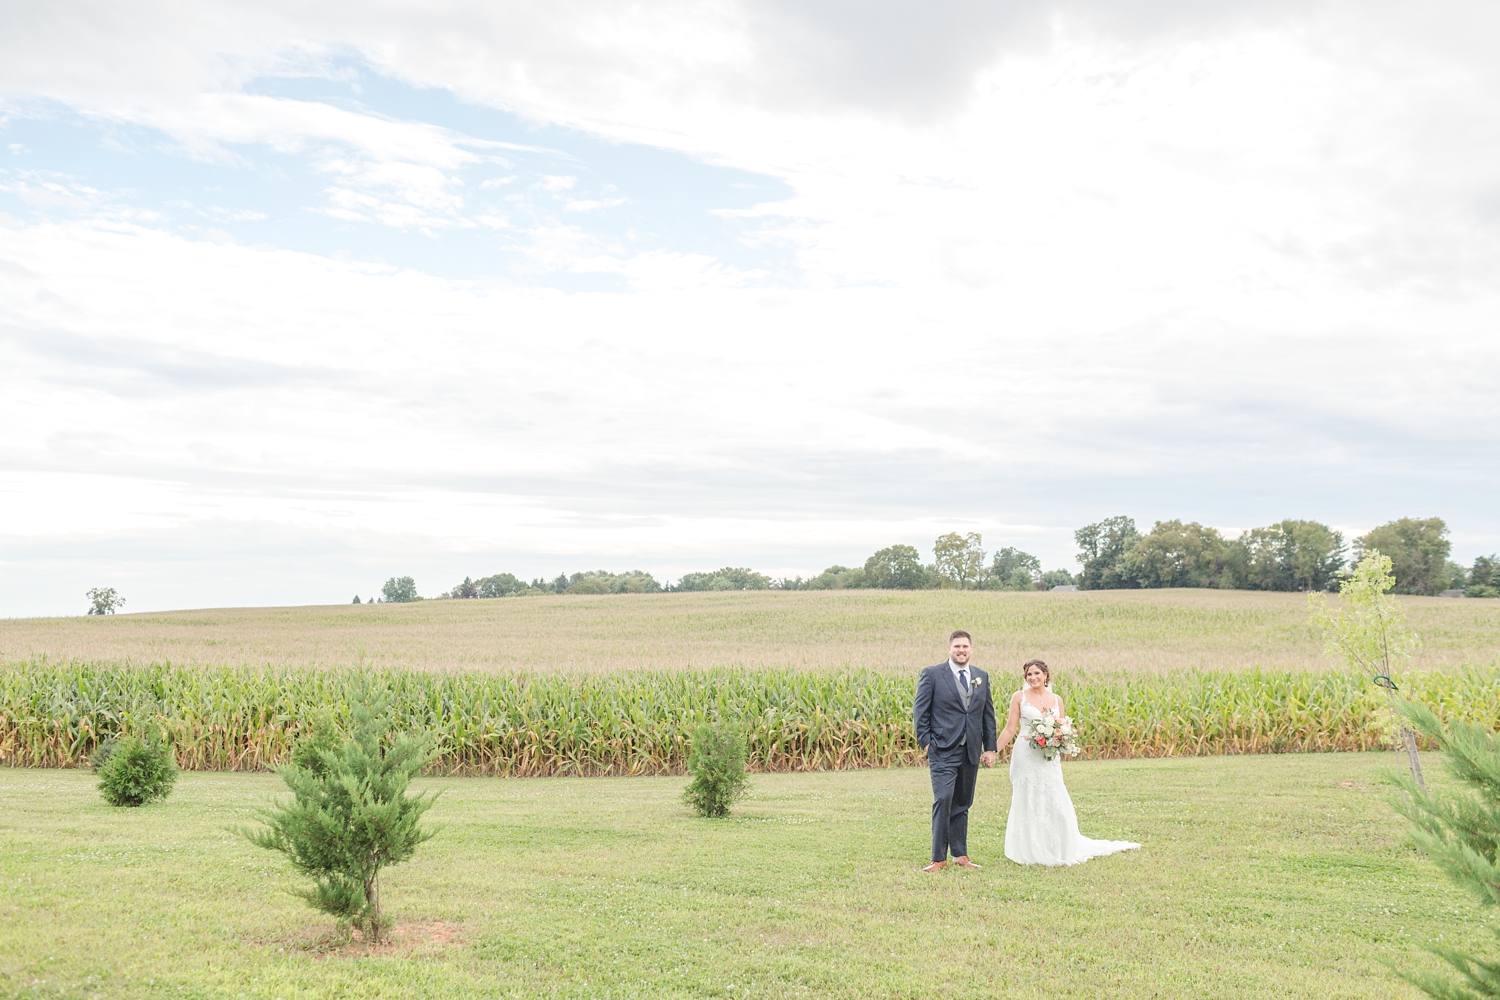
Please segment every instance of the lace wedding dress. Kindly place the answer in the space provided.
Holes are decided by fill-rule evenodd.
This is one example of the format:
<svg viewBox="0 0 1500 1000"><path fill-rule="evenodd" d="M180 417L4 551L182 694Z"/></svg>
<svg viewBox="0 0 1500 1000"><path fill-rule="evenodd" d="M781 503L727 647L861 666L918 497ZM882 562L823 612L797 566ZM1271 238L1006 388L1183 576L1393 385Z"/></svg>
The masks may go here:
<svg viewBox="0 0 1500 1000"><path fill-rule="evenodd" d="M1023 695L1021 702L1021 729L1012 748L1010 771L1013 793L1005 840L1005 856L1019 864L1037 864L1053 866L1078 864L1092 858L1140 847L1133 842L1093 840L1080 835L1075 811L1063 780L1061 758L1045 759L1041 751L1025 739L1030 722L1043 717L1043 713L1028 702Z"/></svg>

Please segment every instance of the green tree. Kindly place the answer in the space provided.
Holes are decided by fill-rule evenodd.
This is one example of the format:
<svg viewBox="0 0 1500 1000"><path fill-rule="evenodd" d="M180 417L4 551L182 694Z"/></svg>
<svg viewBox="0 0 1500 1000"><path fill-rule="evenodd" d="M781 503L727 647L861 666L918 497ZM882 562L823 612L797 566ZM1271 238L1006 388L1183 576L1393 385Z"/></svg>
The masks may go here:
<svg viewBox="0 0 1500 1000"><path fill-rule="evenodd" d="M864 568L835 565L826 569L820 574L807 582L804 589L815 590L863 589L869 586Z"/></svg>
<svg viewBox="0 0 1500 1000"><path fill-rule="evenodd" d="M759 590L770 589L770 577L746 568L725 567L715 571L684 574L674 589L680 591L720 591Z"/></svg>
<svg viewBox="0 0 1500 1000"><path fill-rule="evenodd" d="M501 573L485 577L477 581L480 598L496 598L512 596L527 588L525 584L513 575L508 573Z"/></svg>
<svg viewBox="0 0 1500 1000"><path fill-rule="evenodd" d="M408 783L434 756L434 741L430 734L392 736L387 697L368 693L354 702L352 733L330 750L326 740L303 757L304 764L293 763L277 768L294 799L259 813L267 828L241 832L256 845L286 854L295 870L315 880L313 888L299 893L314 907L335 917L340 923L368 929L377 942L386 923L380 903L380 873L384 868L406 861L434 832L418 823L436 799L436 793L407 796ZM315 726L310 738L319 739Z"/></svg>
<svg viewBox="0 0 1500 1000"><path fill-rule="evenodd" d="M1475 724L1453 719L1445 728L1429 707L1413 701L1402 705L1403 714L1419 732L1433 740L1442 752L1444 767L1454 780L1454 790L1432 794L1405 776L1395 781L1405 794L1391 799L1392 806L1411 823L1411 839L1449 879L1475 896L1482 906L1500 905L1500 747L1492 734ZM1462 977L1459 983L1422 971L1401 974L1404 978L1431 996L1443 1000L1475 1000L1500 997L1500 962L1484 959L1448 946L1428 942L1423 946L1449 964Z"/></svg>
<svg viewBox="0 0 1500 1000"><path fill-rule="evenodd" d="M1179 520L1157 521L1151 532L1137 541L1124 557L1125 573L1141 587L1211 587L1217 585L1224 567L1228 545L1217 530L1195 522L1185 523Z"/></svg>
<svg viewBox="0 0 1500 1000"><path fill-rule="evenodd" d="M390 578L383 586L382 591L385 602L402 603L407 603L419 600L413 578L408 576Z"/></svg>
<svg viewBox="0 0 1500 1000"><path fill-rule="evenodd" d="M940 536L934 543L935 570L943 585L964 589L971 589L983 582L985 575L984 558L985 554L982 545L982 536L978 533L959 534L955 531Z"/></svg>
<svg viewBox="0 0 1500 1000"><path fill-rule="evenodd" d="M1220 585L1242 589L1292 591L1324 591L1334 587L1345 564L1343 535L1320 522L1289 519L1267 527L1250 529L1229 545L1227 556L1227 567Z"/></svg>
<svg viewBox="0 0 1500 1000"><path fill-rule="evenodd" d="M1323 592L1309 593L1309 609L1312 620L1324 631L1327 653L1342 659L1349 668L1372 677L1389 691L1395 691L1394 678L1397 670L1408 662L1418 643L1417 636L1406 627L1406 618L1399 603L1390 593L1395 583L1389 558L1373 549L1366 552L1354 569L1340 584L1340 607L1332 608ZM1398 721L1395 727L1396 749L1406 751L1413 780L1419 785L1423 784L1416 744L1410 730Z"/></svg>
<svg viewBox="0 0 1500 1000"><path fill-rule="evenodd" d="M1139 585L1131 575L1126 556L1141 537L1132 518L1117 515L1075 531L1075 540L1080 549L1078 560L1083 567L1078 579L1078 586L1084 590L1133 588Z"/></svg>
<svg viewBox="0 0 1500 1000"><path fill-rule="evenodd" d="M1494 555L1478 557L1467 574L1465 595L1472 598L1493 598L1500 597L1500 560Z"/></svg>
<svg viewBox="0 0 1500 1000"><path fill-rule="evenodd" d="M864 568L865 578L869 587L884 589L921 589L928 585L928 574L921 562L920 552L913 546L898 544L877 551L867 559Z"/></svg>
<svg viewBox="0 0 1500 1000"><path fill-rule="evenodd" d="M157 735L146 737L127 735L116 739L97 767L100 791L106 802L113 806L137 807L154 800L166 798L174 784L178 774L171 747L164 737Z"/></svg>
<svg viewBox="0 0 1500 1000"><path fill-rule="evenodd" d="M464 580L450 591L448 597L456 599L473 599L480 597L480 589L478 584L470 578L466 576Z"/></svg>
<svg viewBox="0 0 1500 1000"><path fill-rule="evenodd" d="M1446 524L1440 517L1423 519L1403 518L1378 527L1355 541L1357 558L1369 550L1377 550L1390 558L1396 582L1395 593L1434 595L1447 588L1445 570L1451 548Z"/></svg>
<svg viewBox="0 0 1500 1000"><path fill-rule="evenodd" d="M106 615L113 614L126 603L125 599L119 595L113 587L93 588L87 591L86 596L91 600L91 606L87 613L89 615Z"/></svg>
<svg viewBox="0 0 1500 1000"><path fill-rule="evenodd" d="M615 576L611 583L611 592L616 594L623 593L659 593L662 589L660 583L649 573L638 570L632 570Z"/></svg>
<svg viewBox="0 0 1500 1000"><path fill-rule="evenodd" d="M1041 589L1050 590L1056 587L1076 585L1076 579L1072 573L1066 570L1054 569L1043 573L1040 580Z"/></svg>
<svg viewBox="0 0 1500 1000"><path fill-rule="evenodd" d="M984 589L1019 591L1036 589L1041 577L1041 563L1035 556L1013 547L1004 547L994 553L991 565L983 582Z"/></svg>
<svg viewBox="0 0 1500 1000"><path fill-rule="evenodd" d="M748 781L745 768L745 737L742 728L726 721L699 727L695 734L688 763L691 780L684 791L684 799L703 817L722 817L727 815L733 803L744 794Z"/></svg>

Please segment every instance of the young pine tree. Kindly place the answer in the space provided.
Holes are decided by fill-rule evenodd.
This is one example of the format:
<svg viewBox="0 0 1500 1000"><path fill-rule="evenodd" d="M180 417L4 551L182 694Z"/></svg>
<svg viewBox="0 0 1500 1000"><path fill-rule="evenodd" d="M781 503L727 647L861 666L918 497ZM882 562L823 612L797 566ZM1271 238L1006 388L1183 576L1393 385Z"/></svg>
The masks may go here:
<svg viewBox="0 0 1500 1000"><path fill-rule="evenodd" d="M1476 724L1453 720L1445 729L1431 710L1418 702L1402 703L1402 713L1418 731L1434 740L1443 752L1445 768L1458 784L1461 791L1429 794L1406 775L1393 779L1405 794L1391 801L1395 809L1412 823L1411 839L1457 884L1475 894L1483 905L1500 905L1500 747L1495 737ZM1426 972L1400 973L1410 982L1438 1000L1487 1000L1500 997L1500 961L1487 961L1444 945L1428 944L1427 948L1457 970L1463 982L1454 982Z"/></svg>
<svg viewBox="0 0 1500 1000"><path fill-rule="evenodd" d="M434 750L431 734L401 735L388 740L392 728L385 696L363 697L353 706L353 732L340 738L330 716L315 720L293 754L293 762L278 769L294 798L259 814L268 829L244 831L244 835L259 846L285 853L297 871L314 879L313 888L299 892L313 907L333 915L341 925L368 929L377 942L386 923L381 910L379 877L382 869L406 861L435 832L418 824L437 794L406 795L409 782L432 758Z"/></svg>
<svg viewBox="0 0 1500 1000"><path fill-rule="evenodd" d="M144 737L129 735L110 741L97 752L93 760L102 796L112 806L136 807L168 796L178 775L172 749L166 739L159 735Z"/></svg>
<svg viewBox="0 0 1500 1000"><path fill-rule="evenodd" d="M684 800L703 817L722 817L727 815L733 802L744 794L748 780L745 770L745 735L739 726L724 721L700 727L694 737L688 765L692 779L684 791Z"/></svg>

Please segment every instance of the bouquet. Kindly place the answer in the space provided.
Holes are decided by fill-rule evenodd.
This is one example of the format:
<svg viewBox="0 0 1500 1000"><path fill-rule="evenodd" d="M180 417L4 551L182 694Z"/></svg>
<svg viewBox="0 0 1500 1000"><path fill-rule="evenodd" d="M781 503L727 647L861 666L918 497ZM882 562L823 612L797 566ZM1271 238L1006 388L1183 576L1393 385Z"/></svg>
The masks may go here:
<svg viewBox="0 0 1500 1000"><path fill-rule="evenodd" d="M1030 744L1040 750L1046 760L1050 761L1060 754L1070 756L1078 755L1082 751L1076 739L1076 728L1071 717L1058 717L1046 715L1041 718L1032 720L1029 724L1028 740Z"/></svg>

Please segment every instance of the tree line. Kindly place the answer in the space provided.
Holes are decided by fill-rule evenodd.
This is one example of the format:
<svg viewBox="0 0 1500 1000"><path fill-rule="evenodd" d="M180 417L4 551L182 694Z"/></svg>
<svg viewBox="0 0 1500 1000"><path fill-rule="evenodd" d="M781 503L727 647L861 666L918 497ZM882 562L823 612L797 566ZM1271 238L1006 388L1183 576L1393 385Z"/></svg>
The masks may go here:
<svg viewBox="0 0 1500 1000"><path fill-rule="evenodd" d="M1075 531L1081 569L1078 582L1080 589L1179 587L1292 591L1333 591L1351 562L1357 563L1367 551L1377 551L1391 558L1397 594L1432 595L1459 590L1469 597L1500 597L1500 574L1495 555L1477 558L1471 568L1451 561L1447 526L1442 518L1403 518L1384 524L1353 540L1352 555L1341 533L1320 522L1290 519L1247 531L1232 540L1196 522L1157 521L1150 532L1142 535L1131 518L1118 515Z"/></svg>
<svg viewBox="0 0 1500 1000"><path fill-rule="evenodd" d="M1427 595L1460 590L1470 597L1500 597L1500 563L1494 555L1477 558L1471 568L1451 562L1447 526L1441 518L1403 518L1384 524L1346 544L1343 534L1317 521L1288 519L1226 539L1217 529L1179 520L1159 521L1145 534L1129 516L1115 516L1079 529L1074 533L1081 572L1043 568L1038 557L1010 545L987 554L981 534L950 532L935 539L930 562L915 546L897 543L874 552L859 566L832 565L814 577L775 578L742 566L684 574L678 581L663 583L646 571L586 571L526 581L507 572L464 580L436 599L492 598L552 594L602 594L766 590L904 589L1051 590L1062 586L1083 589L1209 588L1284 591L1334 591L1348 566L1373 549L1391 557L1398 593ZM381 601L402 603L420 600L413 577L393 577L382 587Z"/></svg>

